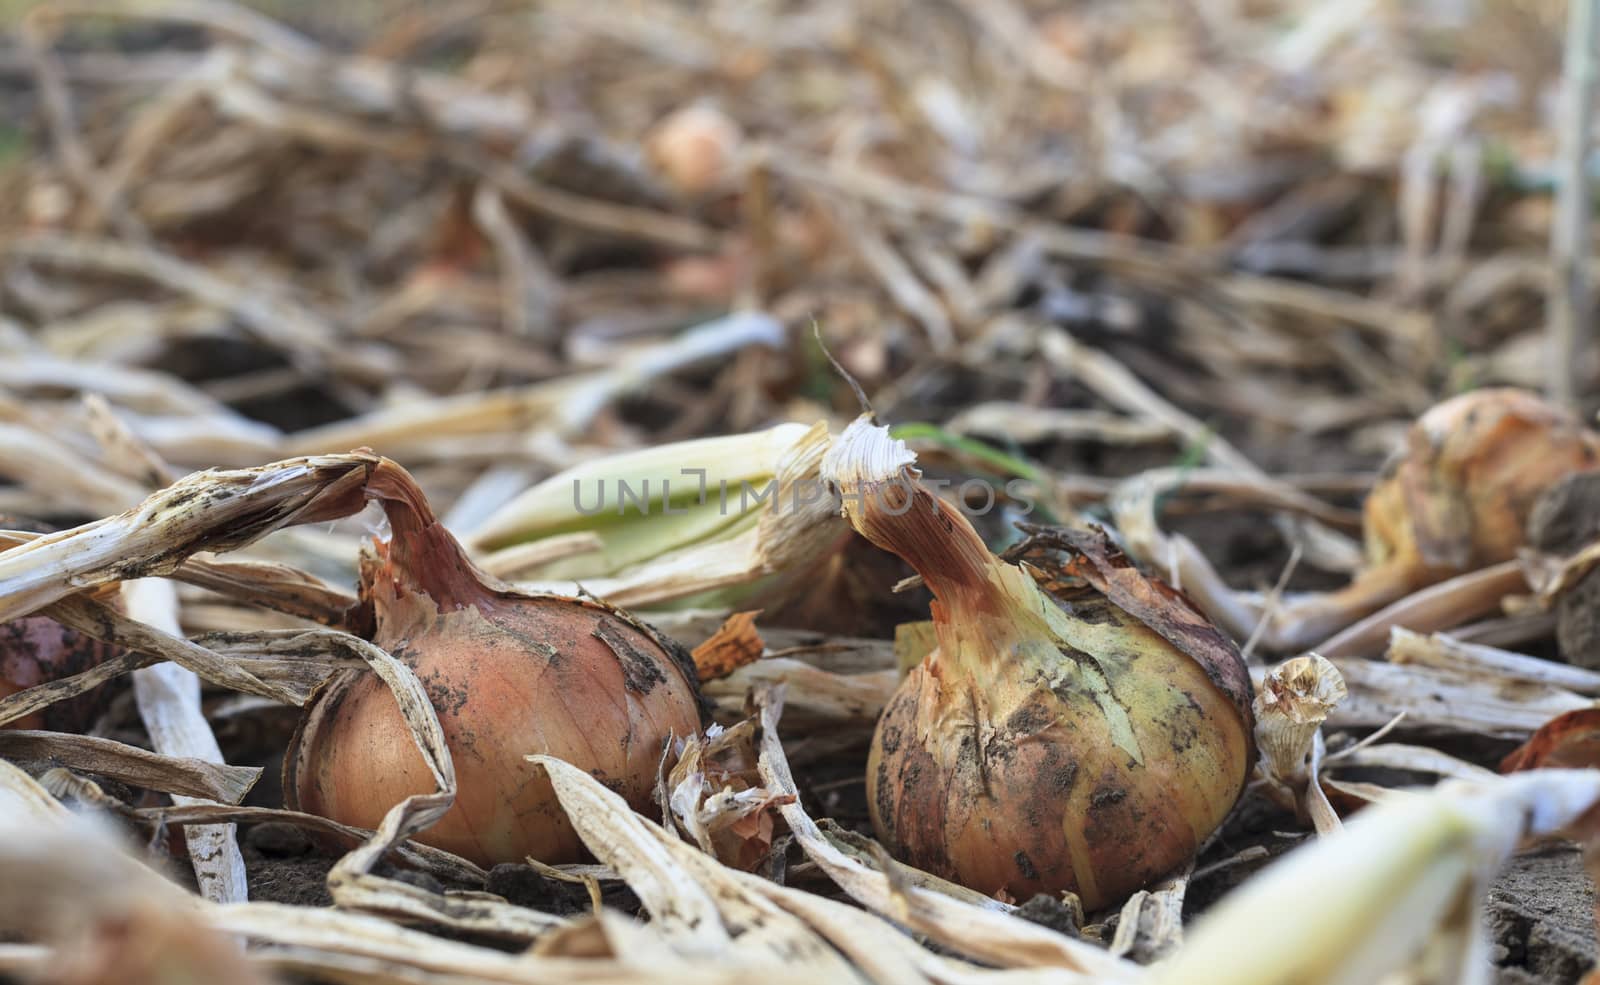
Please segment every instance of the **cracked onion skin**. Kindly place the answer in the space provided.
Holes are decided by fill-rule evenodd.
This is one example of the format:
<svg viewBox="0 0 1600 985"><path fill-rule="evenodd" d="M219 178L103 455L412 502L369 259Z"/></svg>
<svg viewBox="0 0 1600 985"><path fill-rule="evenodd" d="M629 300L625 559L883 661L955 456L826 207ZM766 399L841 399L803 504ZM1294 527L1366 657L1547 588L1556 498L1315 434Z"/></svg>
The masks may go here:
<svg viewBox="0 0 1600 985"><path fill-rule="evenodd" d="M370 608L371 638L418 674L439 717L456 772L458 793L451 810L415 838L484 866L535 858L550 864L578 861L584 850L544 774L523 758L536 753L554 756L588 771L643 813L653 813L652 788L665 741L699 732L704 708L692 666L681 648L623 611L594 600L511 591L475 567L452 535L438 523L409 475L386 459L369 478L366 495L383 503L393 535L362 563L362 605ZM288 806L360 827L376 828L387 810L407 796L432 792L434 782L388 688L372 673L348 671L335 676L317 693L292 740L285 758L284 789Z"/></svg>
<svg viewBox="0 0 1600 985"><path fill-rule="evenodd" d="M1018 899L1072 890L1090 910L1113 904L1187 861L1233 808L1254 761L1249 676L1238 650L1175 592L1142 575L1100 535L1082 535L1098 566L1094 579L1109 576L1111 592L1063 600L1045 593L1026 570L992 556L965 517L916 484L910 451L864 419L851 427L824 463L823 475L839 487L850 522L869 540L910 562L932 592L937 645L903 681L878 721L867 773L869 808L878 837L898 859L981 892ZM1112 601L1112 592L1139 614Z"/></svg>

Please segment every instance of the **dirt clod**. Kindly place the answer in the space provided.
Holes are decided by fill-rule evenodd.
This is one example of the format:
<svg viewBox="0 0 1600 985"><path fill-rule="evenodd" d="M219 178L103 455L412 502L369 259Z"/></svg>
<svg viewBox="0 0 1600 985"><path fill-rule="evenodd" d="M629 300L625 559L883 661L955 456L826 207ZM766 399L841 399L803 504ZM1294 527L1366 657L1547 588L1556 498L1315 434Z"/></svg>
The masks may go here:
<svg viewBox="0 0 1600 985"><path fill-rule="evenodd" d="M314 849L311 839L303 830L291 824L276 822L265 822L248 829L244 837L246 846L252 848L262 856L268 858L288 858L306 855Z"/></svg>
<svg viewBox="0 0 1600 985"><path fill-rule="evenodd" d="M1527 534L1530 544L1541 550L1562 553L1574 551L1600 535L1600 473L1576 473L1555 484L1538 499L1529 517Z"/></svg>
<svg viewBox="0 0 1600 985"><path fill-rule="evenodd" d="M1540 497L1528 520L1528 538L1531 545L1541 550L1558 554L1571 554L1600 536L1600 473L1580 473L1569 477L1553 486ZM1561 656L1572 664L1591 668L1600 667L1600 605L1600 579L1591 574L1562 596L1557 605L1557 640Z"/></svg>
<svg viewBox="0 0 1600 985"><path fill-rule="evenodd" d="M1016 909L1013 915L1072 937L1080 937L1080 932L1076 913L1058 898L1044 894L1037 894Z"/></svg>
<svg viewBox="0 0 1600 985"><path fill-rule="evenodd" d="M1557 604L1557 639L1560 653L1569 663L1588 668L1600 668L1600 576L1592 572L1563 595Z"/></svg>

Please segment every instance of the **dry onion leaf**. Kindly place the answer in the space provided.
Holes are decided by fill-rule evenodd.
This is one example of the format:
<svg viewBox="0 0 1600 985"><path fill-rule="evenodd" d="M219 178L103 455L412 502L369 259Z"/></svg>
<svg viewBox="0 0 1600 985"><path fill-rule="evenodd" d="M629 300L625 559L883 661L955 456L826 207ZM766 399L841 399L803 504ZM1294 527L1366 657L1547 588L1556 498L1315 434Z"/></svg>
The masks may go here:
<svg viewBox="0 0 1600 985"><path fill-rule="evenodd" d="M1558 715L1538 728L1526 742L1504 758L1500 765L1501 772L1508 773L1541 768L1579 768L1600 766L1600 708L1589 707L1577 709Z"/></svg>
<svg viewBox="0 0 1600 985"><path fill-rule="evenodd" d="M765 643L755 627L755 620L761 610L732 613L712 636L691 651L701 683L728 676L741 667L760 659L765 649Z"/></svg>
<svg viewBox="0 0 1600 985"><path fill-rule="evenodd" d="M72 594L120 580L171 574L186 558L201 550L228 550L242 547L287 524L316 522L350 515L363 507L362 484L379 459L366 453L293 459L251 469L194 473L157 492L128 512L39 538L0 554L0 621L25 615Z"/></svg>
<svg viewBox="0 0 1600 985"><path fill-rule="evenodd" d="M259 767L230 766L195 758L163 755L109 739L85 735L0 728L0 755L14 763L57 766L110 778L143 789L202 798L233 804L240 802L262 773Z"/></svg>

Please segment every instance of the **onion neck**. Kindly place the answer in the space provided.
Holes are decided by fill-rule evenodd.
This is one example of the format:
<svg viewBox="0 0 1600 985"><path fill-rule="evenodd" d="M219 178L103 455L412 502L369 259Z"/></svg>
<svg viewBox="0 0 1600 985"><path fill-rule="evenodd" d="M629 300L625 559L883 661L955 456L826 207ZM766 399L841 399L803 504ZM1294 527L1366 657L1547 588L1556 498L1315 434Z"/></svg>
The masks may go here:
<svg viewBox="0 0 1600 985"><path fill-rule="evenodd" d="M821 475L837 487L852 526L876 545L893 552L916 568L934 595L933 618L939 645L924 658L923 668L941 682L928 733L950 738L953 724L968 726L1006 717L1038 687L1065 683L1092 699L1104 715L1107 738L1139 763L1144 757L1127 711L1113 693L1106 668L1095 656L1071 644L1080 628L1022 567L994 558L962 512L944 505L916 482L915 458L904 444L863 416L849 427L824 457Z"/></svg>
<svg viewBox="0 0 1600 985"><path fill-rule="evenodd" d="M440 523L414 479L401 466L384 458L368 477L366 497L382 504L392 533L387 544L378 544L379 562L373 572L363 571L363 592L370 592L381 623L389 600L407 594L426 596L443 612L486 603L497 593L491 579L473 564L456 538ZM394 593L375 591L381 582L390 582Z"/></svg>
<svg viewBox="0 0 1600 985"><path fill-rule="evenodd" d="M844 507L855 529L875 545L900 557L913 567L938 600L949 610L983 611L995 605L991 571L994 558L965 516L912 481L896 483L867 484L844 495L858 494L860 503Z"/></svg>
<svg viewBox="0 0 1600 985"><path fill-rule="evenodd" d="M864 418L849 426L824 461L823 475L837 486L844 512L855 530L879 547L898 555L915 569L934 596L933 617L940 644L935 653L938 666L974 676L998 663L1034 653L1054 653L1057 641L1045 613L1055 605L1024 570L994 557L962 511L941 501L918 483L914 459L902 442L891 439L887 431Z"/></svg>

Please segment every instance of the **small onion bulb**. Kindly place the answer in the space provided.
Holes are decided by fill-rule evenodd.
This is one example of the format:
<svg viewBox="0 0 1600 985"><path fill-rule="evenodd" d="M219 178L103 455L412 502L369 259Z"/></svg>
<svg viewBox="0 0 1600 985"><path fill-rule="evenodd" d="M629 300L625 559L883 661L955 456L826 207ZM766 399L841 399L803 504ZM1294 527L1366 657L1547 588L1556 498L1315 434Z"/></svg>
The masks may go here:
<svg viewBox="0 0 1600 985"><path fill-rule="evenodd" d="M647 153L675 190L695 198L715 191L730 177L743 137L739 125L723 112L708 105L695 104L677 110L657 123L646 138Z"/></svg>

